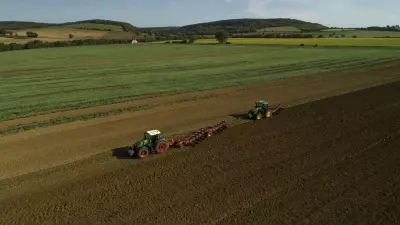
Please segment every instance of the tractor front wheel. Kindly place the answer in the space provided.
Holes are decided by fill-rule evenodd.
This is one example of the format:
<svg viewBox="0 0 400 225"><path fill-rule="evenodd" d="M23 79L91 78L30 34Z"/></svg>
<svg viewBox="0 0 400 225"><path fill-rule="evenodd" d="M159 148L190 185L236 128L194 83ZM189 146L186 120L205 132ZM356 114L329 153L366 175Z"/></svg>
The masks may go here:
<svg viewBox="0 0 400 225"><path fill-rule="evenodd" d="M159 141L161 142L157 143L156 148L156 152L158 153L162 153L166 151L169 147L169 146L168 142L163 141Z"/></svg>
<svg viewBox="0 0 400 225"><path fill-rule="evenodd" d="M258 113L256 117L257 120L260 120L262 118L262 114L260 113Z"/></svg>
<svg viewBox="0 0 400 225"><path fill-rule="evenodd" d="M145 158L146 157L150 154L150 151L147 147L143 147L139 149L138 150L136 153L137 157L141 158Z"/></svg>

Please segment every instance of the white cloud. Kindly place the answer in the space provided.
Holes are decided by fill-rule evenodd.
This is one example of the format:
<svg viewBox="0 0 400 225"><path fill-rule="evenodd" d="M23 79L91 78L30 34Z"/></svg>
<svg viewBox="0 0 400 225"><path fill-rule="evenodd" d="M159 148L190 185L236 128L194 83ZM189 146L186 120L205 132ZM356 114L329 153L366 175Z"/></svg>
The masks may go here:
<svg viewBox="0 0 400 225"><path fill-rule="evenodd" d="M318 0L245 0L247 3L246 13L256 17L265 18L292 18L321 23L330 26L353 26L399 24L400 22L400 16L394 9L400 7L400 1L396 0L383 0L379 1L373 0L336 0L332 1Z"/></svg>

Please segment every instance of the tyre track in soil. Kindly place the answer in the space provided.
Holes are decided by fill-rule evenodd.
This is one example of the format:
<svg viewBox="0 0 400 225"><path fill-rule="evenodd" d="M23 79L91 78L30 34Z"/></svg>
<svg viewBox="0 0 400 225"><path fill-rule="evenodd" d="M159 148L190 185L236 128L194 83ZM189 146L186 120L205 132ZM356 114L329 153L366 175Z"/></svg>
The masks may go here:
<svg viewBox="0 0 400 225"><path fill-rule="evenodd" d="M293 107L271 120L245 124L233 127L190 150L177 152L162 158L151 158L85 179L77 180L64 185L54 186L4 199L0 203L0 222L8 224L78 223L123 224L333 224L376 223L393 224L400 223L399 212L400 168L398 147L400 143L400 82L390 84Z"/></svg>

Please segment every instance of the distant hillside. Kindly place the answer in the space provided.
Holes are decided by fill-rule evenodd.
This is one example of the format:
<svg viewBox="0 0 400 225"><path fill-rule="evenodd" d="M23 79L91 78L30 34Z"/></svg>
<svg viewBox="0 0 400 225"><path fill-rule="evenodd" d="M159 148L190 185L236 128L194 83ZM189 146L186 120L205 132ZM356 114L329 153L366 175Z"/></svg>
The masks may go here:
<svg viewBox="0 0 400 225"><path fill-rule="evenodd" d="M159 31L163 31L176 30L180 30L181 27L177 26L168 26L164 27L141 27L137 29L144 30Z"/></svg>
<svg viewBox="0 0 400 225"><path fill-rule="evenodd" d="M104 39L131 40L132 38L141 39L146 38L146 34L142 33L139 29L129 23L117 21L96 19L86 20L73 22L59 23L43 23L19 21L6 21L0 22L0 43L14 43L23 44L32 41L38 40L46 42L66 41L88 39ZM36 36L28 36L28 32Z"/></svg>
<svg viewBox="0 0 400 225"><path fill-rule="evenodd" d="M34 22L12 21L4 21L0 22L0 30L20 30L34 28L40 28L58 26L56 27L65 26L79 28L97 29L102 30L100 25L105 25L103 30L107 30L111 29L111 26L116 26L121 27L121 30L129 32L135 32L139 29L128 23L124 22L108 20L93 19L91 20L86 20L73 22L61 23L55 24L57 23L38 23ZM92 26L89 25L92 24Z"/></svg>
<svg viewBox="0 0 400 225"><path fill-rule="evenodd" d="M32 28L38 28L52 26L57 24L43 23L32 22L14 21L0 21L0 30L16 30Z"/></svg>
<svg viewBox="0 0 400 225"><path fill-rule="evenodd" d="M216 31L223 30L227 31L231 33L249 33L256 32L259 30L274 27L293 27L298 29L302 31L316 31L328 28L328 27L316 23L312 23L294 19L283 19L279 18L277 19L241 19L223 20L211 22L189 25L181 27L181 31L188 34L214 34Z"/></svg>
<svg viewBox="0 0 400 225"><path fill-rule="evenodd" d="M68 25L85 24L93 24L110 25L123 27L122 28L123 31L127 31L134 32L138 30L136 27L128 23L124 22L108 20L92 19L94 20L86 20L74 22L72 22L60 24L62 26ZM106 28L104 29L108 29L110 28Z"/></svg>
<svg viewBox="0 0 400 225"><path fill-rule="evenodd" d="M102 39L109 40L113 39L120 40L144 39L147 40L148 35L142 32L131 24L123 22L108 20L92 19L94 20L87 20L54 24L56 23L41 23L17 21L8 21L0 22L0 43L10 44L11 43L24 44L28 42L35 41L51 42L90 39ZM28 37L28 32L31 35Z"/></svg>
<svg viewBox="0 0 400 225"><path fill-rule="evenodd" d="M202 35L213 34L220 30L225 30L231 33L249 33L256 32L260 30L268 30L275 27L291 27L292 30L305 31L317 31L328 28L320 24L307 22L293 19L241 19L223 20L189 25L181 27L147 27L139 28L125 22L96 19L54 24L56 23L40 23L32 22L8 21L0 22L0 30L24 30L32 28L64 27L88 30L117 31L140 32L138 31L147 32L166 33L178 35L181 34L204 34Z"/></svg>
<svg viewBox="0 0 400 225"><path fill-rule="evenodd" d="M92 30L109 31L123 31L123 29L121 26L105 24L86 23L75 23L77 24L64 25L64 27L79 29L86 30Z"/></svg>

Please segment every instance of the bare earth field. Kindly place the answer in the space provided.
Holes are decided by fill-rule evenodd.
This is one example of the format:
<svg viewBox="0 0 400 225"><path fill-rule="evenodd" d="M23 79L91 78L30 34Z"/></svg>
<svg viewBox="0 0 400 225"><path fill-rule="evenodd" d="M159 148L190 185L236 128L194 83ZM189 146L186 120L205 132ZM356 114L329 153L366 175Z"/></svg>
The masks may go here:
<svg viewBox="0 0 400 225"><path fill-rule="evenodd" d="M2 139L0 148L10 150L3 155L1 164L2 178L14 177L0 181L0 224L94 224L339 224L396 224L400 222L399 212L400 172L398 147L400 143L400 81L339 96L287 108L283 113L273 119L249 122L234 126L193 148L174 151L142 160L128 159L118 150L104 152L106 147L125 141L131 141L135 134L151 125L170 132L180 128L184 130L192 126L225 118L226 113L240 113L245 111L262 92L273 104L280 102L290 103L335 94L352 89L365 87L386 79L377 73L365 75L365 80L351 76L312 80L278 85L265 89L261 88L247 87L236 95L179 104L146 114L154 117L139 117L124 115L81 123L73 123L24 133L25 139L19 134L7 136ZM53 157L55 165L63 160L51 151L72 160L82 155L100 153L89 158L34 173L29 173L45 165L52 165L49 160ZM170 117L179 107L187 107L189 114ZM119 152L117 157L110 156L112 152Z"/></svg>

